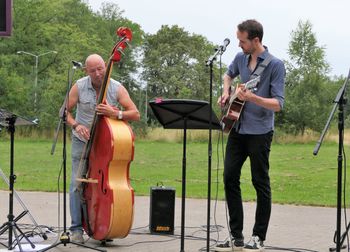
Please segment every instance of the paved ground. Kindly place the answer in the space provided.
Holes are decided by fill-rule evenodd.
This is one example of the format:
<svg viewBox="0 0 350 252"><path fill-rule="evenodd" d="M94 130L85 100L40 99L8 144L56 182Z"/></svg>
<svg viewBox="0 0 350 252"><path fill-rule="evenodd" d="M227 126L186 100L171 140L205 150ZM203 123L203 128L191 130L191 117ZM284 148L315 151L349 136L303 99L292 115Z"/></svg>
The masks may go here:
<svg viewBox="0 0 350 252"><path fill-rule="evenodd" d="M329 247L334 247L333 238L336 225L336 208L294 206L290 205L273 205L271 220L267 239L265 243L266 251L329 251ZM181 198L176 198L175 221L175 234L170 236L156 235L151 235L148 228L149 222L149 197L135 197L135 216L132 230L126 238L116 240L106 245L105 250L122 252L127 251L165 251L169 252L180 251L181 245L180 239L181 207ZM19 197L24 203L24 207L28 209L30 214L25 215L18 223L33 225L33 221L29 216L33 216L34 221L40 225L52 227L55 232L48 233L49 239L45 241L40 237L35 236L32 240L36 246L35 250L46 244L54 244L63 232L56 227L63 226L62 209L62 195L59 201L57 193L22 192L18 192ZM184 251L206 251L207 200L186 199L186 213ZM224 240L227 235L225 207L225 203L220 201L216 204L212 200L211 213L211 226L215 219L218 226L218 231L213 230L210 235L212 246L216 240ZM253 223L255 208L255 203L244 203L245 217L244 235L249 238ZM0 224L5 223L7 219L9 200L9 194L5 191L0 191ZM61 244L48 251L94 251L70 243L65 246ZM24 209L16 198L14 200L15 216L19 215ZM8 244L8 232L4 232L0 237L0 243ZM95 247L100 246L99 242L90 239L85 244ZM7 247L0 245L0 251L8 251ZM67 226L69 227L70 220L68 213ZM26 247L22 248L26 251L34 251ZM26 226L20 225L23 229L27 230Z"/></svg>

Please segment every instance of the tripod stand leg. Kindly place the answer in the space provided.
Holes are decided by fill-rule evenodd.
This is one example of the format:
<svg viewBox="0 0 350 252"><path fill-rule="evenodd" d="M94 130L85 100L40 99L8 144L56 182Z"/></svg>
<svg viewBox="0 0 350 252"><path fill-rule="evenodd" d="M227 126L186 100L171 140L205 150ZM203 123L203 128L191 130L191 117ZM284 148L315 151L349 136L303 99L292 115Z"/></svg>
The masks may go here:
<svg viewBox="0 0 350 252"><path fill-rule="evenodd" d="M65 232L63 232L58 243L52 245L44 249L37 251L39 252L43 252L51 249L61 244L64 244L62 245L66 246L66 244L70 243L75 245L78 246L102 252L107 252L107 250L97 248L89 246L84 244L71 241L70 240L69 233Z"/></svg>
<svg viewBox="0 0 350 252"><path fill-rule="evenodd" d="M17 241L17 246L18 244L19 249L21 252L23 251L21 245L20 240L17 233L15 228L13 228L12 231L15 237L15 241ZM11 242L11 246L9 246L8 250L9 248L9 250L13 249L16 245L16 243L14 246L14 241L9 241L9 245ZM11 223L10 225L12 225Z"/></svg>
<svg viewBox="0 0 350 252"><path fill-rule="evenodd" d="M28 213L28 215L35 227L36 228L38 229L40 234L43 238L45 240L47 240L47 236L45 233L38 224L35 220L33 216L31 214L29 210L25 205L21 198L20 197L17 193L15 189L13 189L14 196L15 196L17 200L20 204L24 210L20 216L25 212L25 214L24 215ZM0 174L3 179L7 184L9 187L9 182L7 178L3 172L1 168L0 169ZM0 230L2 228L1 226Z"/></svg>
<svg viewBox="0 0 350 252"><path fill-rule="evenodd" d="M16 229L17 230L18 230L24 239L29 243L32 248L35 248L35 246L32 242L23 232L17 225L16 222L12 221L14 222L11 224L13 229L13 233L14 233L16 239L15 239L17 242L18 248L19 246L20 251L22 251L21 243L21 239L19 239L19 235L18 237ZM13 243L11 247L14 248Z"/></svg>
<svg viewBox="0 0 350 252"><path fill-rule="evenodd" d="M14 219L13 218L14 216L11 217L11 220L3 224L0 228L0 235L2 235L8 228L9 230L9 223L15 222L13 223L15 223L24 216L27 212L25 211L24 210L21 214Z"/></svg>
<svg viewBox="0 0 350 252"><path fill-rule="evenodd" d="M1 235L7 231L9 227L8 224L8 222L5 222L0 228L0 235Z"/></svg>

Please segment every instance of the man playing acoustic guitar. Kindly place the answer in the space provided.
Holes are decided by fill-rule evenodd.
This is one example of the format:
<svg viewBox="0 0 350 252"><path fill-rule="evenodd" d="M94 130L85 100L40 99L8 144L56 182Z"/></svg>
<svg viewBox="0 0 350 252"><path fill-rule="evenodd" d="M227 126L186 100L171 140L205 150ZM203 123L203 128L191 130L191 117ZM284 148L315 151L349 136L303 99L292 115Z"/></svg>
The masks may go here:
<svg viewBox="0 0 350 252"><path fill-rule="evenodd" d="M218 99L218 104L223 108L230 97L230 89L233 79L239 75L241 83L245 83L254 78L254 71L269 57L268 63L259 74L260 80L254 91L246 88L240 84L234 91L238 99L245 103L239 118L234 124L228 137L224 167L224 175L225 193L229 214L229 226L232 237L225 243L216 245L215 251L235 251L239 250L248 251L259 251L263 249L271 212L271 193L269 173L269 156L274 128L274 113L282 109L284 101L285 68L283 62L270 54L267 48L262 44L263 28L261 24L255 20L247 20L238 25L237 36L242 52L237 53L224 76L224 88L222 96ZM256 191L257 199L255 218L255 223L250 241L244 245L243 228L243 208L240 185L241 169L248 156L250 160L252 182Z"/></svg>

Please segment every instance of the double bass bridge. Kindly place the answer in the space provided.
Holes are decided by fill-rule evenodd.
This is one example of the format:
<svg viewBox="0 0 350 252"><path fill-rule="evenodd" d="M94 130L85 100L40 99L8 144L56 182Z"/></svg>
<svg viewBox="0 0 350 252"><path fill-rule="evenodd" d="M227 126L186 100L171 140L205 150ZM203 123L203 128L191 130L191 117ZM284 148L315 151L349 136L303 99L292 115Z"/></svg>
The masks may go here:
<svg viewBox="0 0 350 252"><path fill-rule="evenodd" d="M97 179L87 178L88 179L82 178L77 178L76 180L82 183L85 183L98 184L98 180Z"/></svg>

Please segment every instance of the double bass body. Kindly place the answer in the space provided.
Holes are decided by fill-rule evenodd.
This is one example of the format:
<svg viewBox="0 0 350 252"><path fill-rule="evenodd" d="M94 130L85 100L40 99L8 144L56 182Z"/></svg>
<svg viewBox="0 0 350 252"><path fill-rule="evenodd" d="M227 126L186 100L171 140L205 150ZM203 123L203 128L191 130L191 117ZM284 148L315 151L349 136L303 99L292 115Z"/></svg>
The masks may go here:
<svg viewBox="0 0 350 252"><path fill-rule="evenodd" d="M129 183L129 169L130 163L133 159L134 149L134 136L128 124L122 121L118 121L103 117L97 125L95 139L90 153L89 164L90 173L88 177L97 181L97 183L87 183L84 194L87 207L89 227L93 238L97 240L103 240L113 238L122 238L128 235L133 221L134 192ZM85 224L85 230L89 230Z"/></svg>

